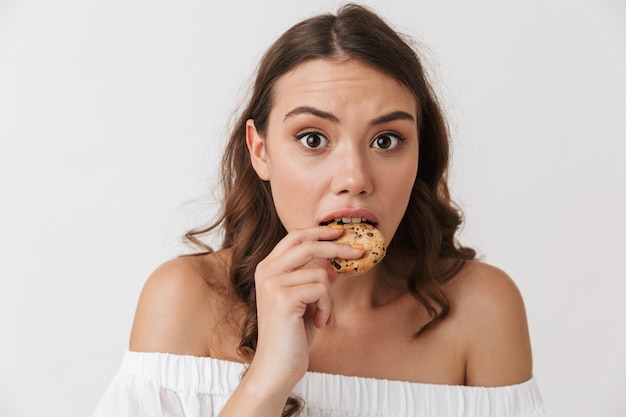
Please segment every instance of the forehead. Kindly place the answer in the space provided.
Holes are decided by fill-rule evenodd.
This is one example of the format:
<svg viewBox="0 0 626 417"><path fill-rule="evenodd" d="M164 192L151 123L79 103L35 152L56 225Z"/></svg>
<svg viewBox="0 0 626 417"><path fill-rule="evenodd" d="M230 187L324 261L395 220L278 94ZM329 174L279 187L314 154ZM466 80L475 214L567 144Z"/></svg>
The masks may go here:
<svg viewBox="0 0 626 417"><path fill-rule="evenodd" d="M304 104L315 105L323 109L335 107L335 111L346 110L342 106L355 104L358 108L368 105L373 108L392 107L409 112L417 119L417 106L416 99L408 88L397 80L378 70L355 59L342 60L316 59L301 64L279 78L274 88L273 101L273 109L280 113L287 111L292 107Z"/></svg>

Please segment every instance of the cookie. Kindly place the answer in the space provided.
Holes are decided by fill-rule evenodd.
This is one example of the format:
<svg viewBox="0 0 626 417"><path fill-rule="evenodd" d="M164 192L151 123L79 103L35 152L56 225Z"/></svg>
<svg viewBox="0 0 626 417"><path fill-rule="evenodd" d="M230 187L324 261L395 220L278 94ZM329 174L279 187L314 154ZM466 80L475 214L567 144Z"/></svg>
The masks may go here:
<svg viewBox="0 0 626 417"><path fill-rule="evenodd" d="M367 223L351 223L333 222L328 225L334 228L340 228L344 229L343 235L334 241L341 243L349 244L356 248L364 250L364 255L358 259L330 259L331 264L337 272L364 272L369 270L377 264L384 258L386 251L384 238L381 232L373 226Z"/></svg>

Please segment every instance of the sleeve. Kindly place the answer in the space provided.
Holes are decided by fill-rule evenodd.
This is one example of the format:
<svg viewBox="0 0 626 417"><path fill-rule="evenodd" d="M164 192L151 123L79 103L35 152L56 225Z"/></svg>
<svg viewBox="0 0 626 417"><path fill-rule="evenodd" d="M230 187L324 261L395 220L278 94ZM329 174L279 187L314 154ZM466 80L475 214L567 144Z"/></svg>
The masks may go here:
<svg viewBox="0 0 626 417"><path fill-rule="evenodd" d="M118 373L100 399L91 417L181 417L192 416L185 412L180 396L177 392L161 388L157 384L138 375Z"/></svg>
<svg viewBox="0 0 626 417"><path fill-rule="evenodd" d="M208 395L200 393L183 392L159 386L156 382L139 375L119 372L114 378L105 392L100 399L91 417L210 417L217 416L219 412L224 406L227 399L225 396Z"/></svg>

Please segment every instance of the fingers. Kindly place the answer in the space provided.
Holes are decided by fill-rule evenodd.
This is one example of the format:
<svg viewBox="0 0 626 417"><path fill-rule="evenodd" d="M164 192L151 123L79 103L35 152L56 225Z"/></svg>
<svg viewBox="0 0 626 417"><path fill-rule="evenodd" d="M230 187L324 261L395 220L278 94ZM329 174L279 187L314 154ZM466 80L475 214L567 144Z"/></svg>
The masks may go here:
<svg viewBox="0 0 626 417"><path fill-rule="evenodd" d="M326 269L322 268L310 268L268 277L257 282L257 293L262 299L271 297L272 301L270 308L280 310L287 314L291 314L299 318L305 318L305 308L309 305L313 305L315 314L310 317L314 319L317 328L322 327L329 320L333 304L331 286Z"/></svg>
<svg viewBox="0 0 626 417"><path fill-rule="evenodd" d="M353 259L357 259L363 255L363 250L354 248L349 245L330 241L342 235L343 231L324 226L317 227L299 230L292 232L281 241L264 261L259 264L260 269L268 266L271 269L281 270L285 272L289 272L301 268L314 259L330 259L334 258Z"/></svg>
<svg viewBox="0 0 626 417"><path fill-rule="evenodd" d="M256 300L258 327L258 344L252 365L262 380L269 375L289 384L300 379L308 367L308 357L318 330L332 322L333 301L331 283L334 279L332 270L327 259L334 258L356 259L363 255L363 250L353 248L348 245L331 241L342 235L343 231L323 226L291 231L257 267L255 272Z"/></svg>
<svg viewBox="0 0 626 417"><path fill-rule="evenodd" d="M287 235L262 262L257 265L255 276L257 296L257 306L261 317L275 316L289 317L311 323L319 329L331 321L333 304L331 287L332 277L326 260L333 258L355 259L363 255L363 250L354 248L349 245L332 242L341 235L344 231L322 226L294 231ZM324 260L324 265L315 265L315 260Z"/></svg>
<svg viewBox="0 0 626 417"><path fill-rule="evenodd" d="M258 264L255 273L255 282L258 334L256 352L246 377L248 381L260 381L266 387L268 381L272 381L273 391L290 392L293 387L302 377L308 368L309 355L318 330L331 322L333 306L331 283L333 279L333 272L327 259L334 258L356 259L363 255L363 250L355 249L345 244L340 244L332 241L342 235L343 231L324 226L293 231L281 240L266 258Z"/></svg>
<svg viewBox="0 0 626 417"><path fill-rule="evenodd" d="M311 283L288 288L288 296L301 302L302 311L301 309L302 318L306 319L309 318L317 328L322 328L328 323L332 313L332 293L329 285L321 283Z"/></svg>

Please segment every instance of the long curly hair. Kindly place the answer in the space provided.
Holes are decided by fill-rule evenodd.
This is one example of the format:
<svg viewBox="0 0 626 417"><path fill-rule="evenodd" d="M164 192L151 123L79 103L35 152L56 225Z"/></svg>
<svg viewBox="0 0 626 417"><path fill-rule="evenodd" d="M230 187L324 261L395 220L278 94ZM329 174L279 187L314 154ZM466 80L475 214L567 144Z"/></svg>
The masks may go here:
<svg viewBox="0 0 626 417"><path fill-rule="evenodd" d="M349 4L340 8L336 14L323 14L303 21L288 29L267 51L260 62L249 102L237 120L223 155L221 177L224 195L222 209L216 221L208 226L190 231L185 235L189 241L202 245L200 236L220 228L223 234L222 248L230 248L232 252L230 279L236 295L247 308L238 352L247 360L253 360L258 334L254 275L257 264L266 257L286 234L274 206L269 183L261 181L251 165L246 143L246 120L253 119L260 134L265 133L273 101L274 86L279 78L300 64L315 59L355 59L397 80L411 91L418 105L419 167L407 209L394 237L388 246L388 253L382 267L404 277L409 292L423 305L430 316L430 321L415 332L417 338L447 316L451 307L441 288L461 269L465 261L475 258L475 251L457 244L455 235L462 222L460 212L450 198L447 181L449 158L449 133L442 111L416 52L406 40L374 13L362 6ZM302 405L292 397L285 407L284 416L296 415ZM405 267L407 259L411 261L409 270Z"/></svg>

